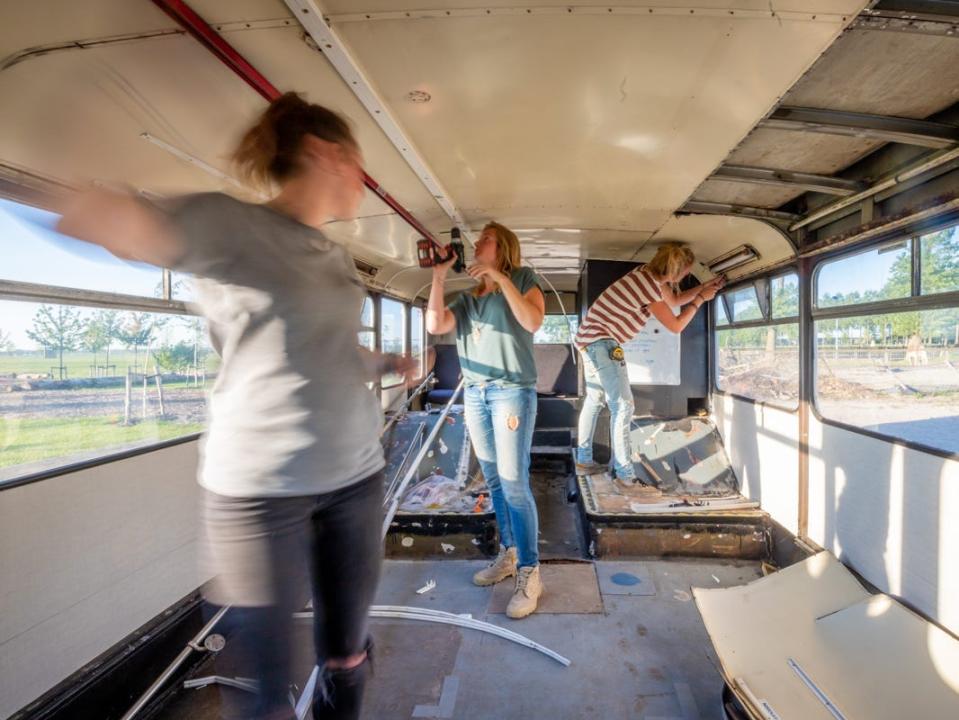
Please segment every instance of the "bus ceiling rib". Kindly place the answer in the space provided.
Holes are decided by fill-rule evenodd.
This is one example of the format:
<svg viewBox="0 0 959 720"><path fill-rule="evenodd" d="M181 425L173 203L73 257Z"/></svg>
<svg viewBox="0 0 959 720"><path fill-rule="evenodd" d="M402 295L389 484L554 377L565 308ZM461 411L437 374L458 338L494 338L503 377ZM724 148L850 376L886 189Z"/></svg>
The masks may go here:
<svg viewBox="0 0 959 720"><path fill-rule="evenodd" d="M268 101L276 100L282 93L186 3L181 0L151 0L154 4L173 19L210 52ZM418 233L440 247L432 233L408 210L395 199L377 181L364 171L364 184Z"/></svg>

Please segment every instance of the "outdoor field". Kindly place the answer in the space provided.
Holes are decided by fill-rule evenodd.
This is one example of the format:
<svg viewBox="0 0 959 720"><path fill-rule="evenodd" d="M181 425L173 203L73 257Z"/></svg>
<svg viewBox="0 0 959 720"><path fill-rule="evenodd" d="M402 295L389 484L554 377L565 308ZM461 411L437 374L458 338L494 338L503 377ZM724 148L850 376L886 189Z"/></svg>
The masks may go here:
<svg viewBox="0 0 959 720"><path fill-rule="evenodd" d="M0 355L0 481L91 458L200 432L204 427L206 407L205 395L213 381L217 358L211 355L195 379L191 373L164 374L162 415L155 378L148 378L145 396L142 375L135 375L131 384L129 420L125 423L126 373L136 363L142 372L145 354L121 351L111 354L109 370L102 354L96 360L100 367L96 386L90 386L95 362L91 353L65 353L64 358L64 379L60 381L57 360L26 353ZM147 372L153 375L152 357Z"/></svg>

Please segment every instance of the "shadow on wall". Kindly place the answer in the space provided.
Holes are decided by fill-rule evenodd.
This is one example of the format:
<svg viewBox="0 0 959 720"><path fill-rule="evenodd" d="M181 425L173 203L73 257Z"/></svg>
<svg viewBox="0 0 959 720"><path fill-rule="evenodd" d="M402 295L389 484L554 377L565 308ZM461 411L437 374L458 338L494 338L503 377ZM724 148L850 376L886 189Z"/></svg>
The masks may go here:
<svg viewBox="0 0 959 720"><path fill-rule="evenodd" d="M759 448L759 430L756 420L757 406L750 402L731 398L732 409L730 419L738 462L734 466L740 481L740 492L747 497L762 504L762 466ZM732 459L732 447L728 451Z"/></svg>
<svg viewBox="0 0 959 720"><path fill-rule="evenodd" d="M823 425L822 457L824 472L824 545L883 592L903 599L934 618L939 618L940 549L940 472L930 473L930 469L945 462L898 445L856 434L844 429Z"/></svg>

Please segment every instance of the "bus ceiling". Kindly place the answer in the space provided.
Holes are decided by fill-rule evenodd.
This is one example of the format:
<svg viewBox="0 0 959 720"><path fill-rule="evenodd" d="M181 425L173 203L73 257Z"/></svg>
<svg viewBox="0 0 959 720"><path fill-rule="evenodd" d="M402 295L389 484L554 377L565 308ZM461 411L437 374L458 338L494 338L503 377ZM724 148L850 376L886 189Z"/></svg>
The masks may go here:
<svg viewBox="0 0 959 720"><path fill-rule="evenodd" d="M735 277L757 273L840 236L854 239L860 225L874 232L887 202L901 213L911 205L893 196L959 167L959 119L954 88L959 86L959 21L953 16L917 12L916 3L866 0L713 3L707 8L660 2L627 5L514 3L435 3L439 10L408 2L271 0L228 3L213 1L57 2L14 5L0 35L0 86L18 102L7 104L0 126L0 193L17 184L41 194L45 177L53 192L91 177L109 183L124 183L161 195L217 189L257 198L231 178L227 156L241 129L278 90L294 89L349 116L366 155L368 193L357 219L327 228L395 292L408 297L421 287L426 271L397 272L415 264L415 240L424 235L445 243L453 224L470 234L492 217L519 231L526 257L563 289L573 288L586 257L642 261L663 240L686 240L705 264L744 244L755 249L757 258L731 271ZM928 213L935 182L913 202Z"/></svg>

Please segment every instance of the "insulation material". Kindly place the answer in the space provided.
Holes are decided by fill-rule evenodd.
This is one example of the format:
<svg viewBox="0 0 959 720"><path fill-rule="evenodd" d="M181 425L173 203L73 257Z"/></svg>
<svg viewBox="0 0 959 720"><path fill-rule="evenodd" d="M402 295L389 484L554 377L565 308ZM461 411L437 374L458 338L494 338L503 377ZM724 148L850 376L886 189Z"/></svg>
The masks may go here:
<svg viewBox="0 0 959 720"><path fill-rule="evenodd" d="M758 502L748 501L740 495L738 479L733 471L716 427L706 418L691 417L678 420L663 421L646 418L632 421L631 428L634 468L637 476L642 482L627 488L616 484L607 472L579 478L579 482L589 511L594 514L631 515L665 510L674 511L693 511L743 509L758 507Z"/></svg>
<svg viewBox="0 0 959 720"><path fill-rule="evenodd" d="M439 432L430 449L423 458L400 503L399 513L432 514L437 513L482 514L493 512L489 494L472 452L461 407L454 406L444 420L444 426ZM386 475L388 480L403 474L439 418L439 412L412 411L400 418L381 439L387 460Z"/></svg>
<svg viewBox="0 0 959 720"><path fill-rule="evenodd" d="M754 717L810 720L844 718L878 720L907 717L959 717L959 642L884 595L870 595L840 562L825 552L747 585L725 589L694 589L694 595L727 679Z"/></svg>

